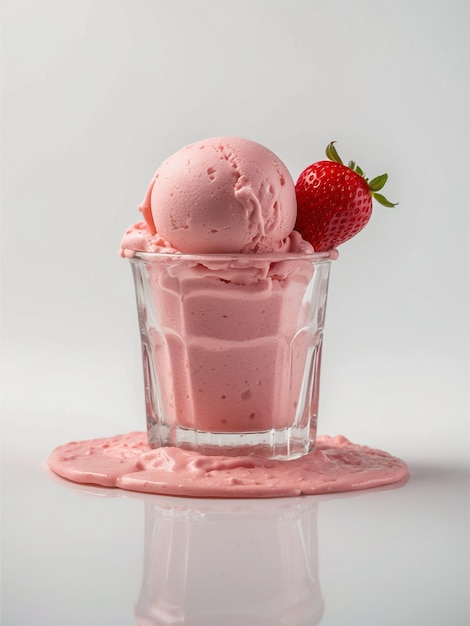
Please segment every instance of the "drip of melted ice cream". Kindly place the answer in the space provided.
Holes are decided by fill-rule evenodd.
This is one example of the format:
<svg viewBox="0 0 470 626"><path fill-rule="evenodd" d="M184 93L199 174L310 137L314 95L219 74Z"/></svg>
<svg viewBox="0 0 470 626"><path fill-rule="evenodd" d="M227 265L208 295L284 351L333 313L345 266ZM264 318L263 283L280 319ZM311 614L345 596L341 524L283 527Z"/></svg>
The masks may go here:
<svg viewBox="0 0 470 626"><path fill-rule="evenodd" d="M408 467L403 461L385 452L352 443L342 436L319 436L314 451L302 457L288 461L272 460L250 456L231 457L225 456L205 456L196 452L171 447L149 449L146 433L134 432L127 434L66 444L54 449L48 460L49 467L57 474L72 481L147 493L203 497L270 497L308 495L359 490L405 481L408 476Z"/></svg>

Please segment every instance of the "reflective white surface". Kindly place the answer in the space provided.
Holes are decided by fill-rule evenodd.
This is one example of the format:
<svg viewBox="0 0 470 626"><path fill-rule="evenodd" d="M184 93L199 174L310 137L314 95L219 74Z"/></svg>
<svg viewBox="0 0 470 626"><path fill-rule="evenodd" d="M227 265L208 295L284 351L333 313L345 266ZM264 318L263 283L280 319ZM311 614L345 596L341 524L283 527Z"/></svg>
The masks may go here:
<svg viewBox="0 0 470 626"><path fill-rule="evenodd" d="M374 490L333 496L255 500L217 500L148 496L67 483L49 472L40 454L4 455L3 516L3 582L2 623L9 626L32 624L73 625L190 624L200 626L315 625L340 625L464 626L469 620L468 505L468 474L463 465L410 462L412 477L406 485L395 489Z"/></svg>

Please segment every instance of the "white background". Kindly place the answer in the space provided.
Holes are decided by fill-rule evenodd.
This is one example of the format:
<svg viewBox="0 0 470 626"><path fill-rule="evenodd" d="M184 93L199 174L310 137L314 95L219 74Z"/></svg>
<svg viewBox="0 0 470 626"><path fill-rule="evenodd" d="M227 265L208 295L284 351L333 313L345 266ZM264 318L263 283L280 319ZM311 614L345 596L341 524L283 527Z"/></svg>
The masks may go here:
<svg viewBox="0 0 470 626"><path fill-rule="evenodd" d="M133 624L132 605L139 595L143 520L136 498L98 498L55 481L44 466L49 452L60 443L145 428L139 341L130 268L117 255L123 229L138 218L137 209L152 175L164 158L186 143L214 135L240 135L267 145L285 162L295 179L306 165L322 158L325 145L334 138L344 159L355 159L370 177L388 171L387 197L400 203L394 210L377 206L366 230L340 248L340 259L333 265L326 327L319 431L385 449L409 461L413 479L402 489L320 502L319 511L320 576L325 604L324 625L368 624L458 626L469 623L468 460L470 449L469 356L469 79L469 9L466 0L236 1L197 0L2 0L2 302L4 538L4 624ZM336 573L331 567L351 545L361 546ZM399 530L405 544L389 541L387 533ZM77 535L87 547L88 559L77 548ZM97 565L105 561L111 564L105 576ZM117 539L123 562L115 563ZM117 580L120 565L130 578ZM407 557L396 558L399 544Z"/></svg>

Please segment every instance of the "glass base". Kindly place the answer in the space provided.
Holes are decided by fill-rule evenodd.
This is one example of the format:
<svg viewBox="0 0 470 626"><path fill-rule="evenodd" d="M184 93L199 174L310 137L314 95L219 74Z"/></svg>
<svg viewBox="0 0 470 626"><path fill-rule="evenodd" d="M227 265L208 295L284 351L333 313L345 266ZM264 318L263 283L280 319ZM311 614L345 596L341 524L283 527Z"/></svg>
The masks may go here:
<svg viewBox="0 0 470 626"><path fill-rule="evenodd" d="M280 430L273 429L260 432L232 433L215 433L179 427L163 427L157 424L148 424L148 437L150 448L156 448L167 446L172 446L197 452L204 455L245 456L256 456L281 460L290 460L301 457L313 450L315 442L314 437L306 437L304 432L299 433L297 428L288 428Z"/></svg>

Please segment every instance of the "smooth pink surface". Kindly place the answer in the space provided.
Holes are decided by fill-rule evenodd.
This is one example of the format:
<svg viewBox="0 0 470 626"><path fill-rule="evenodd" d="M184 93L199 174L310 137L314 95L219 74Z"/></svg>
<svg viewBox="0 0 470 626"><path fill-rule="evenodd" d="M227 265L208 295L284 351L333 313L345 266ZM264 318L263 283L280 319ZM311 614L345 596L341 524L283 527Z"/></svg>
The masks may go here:
<svg viewBox="0 0 470 626"><path fill-rule="evenodd" d="M297 211L294 183L288 170L275 154L263 146L250 140L234 137L215 137L187 145L165 160L155 173L141 207L144 218L152 233L156 232L181 252L206 253L270 252L280 250L293 229Z"/></svg>
<svg viewBox="0 0 470 626"><path fill-rule="evenodd" d="M48 459L49 468L61 476L77 483L87 483L149 493L204 497L266 497L307 495L358 490L405 481L409 474L407 464L385 452L354 444L342 436L332 437L324 436L318 437L315 451L292 461L279 461L247 456L242 457L208 456L176 448L149 449L146 433L134 432L125 435L66 444L55 449Z"/></svg>

